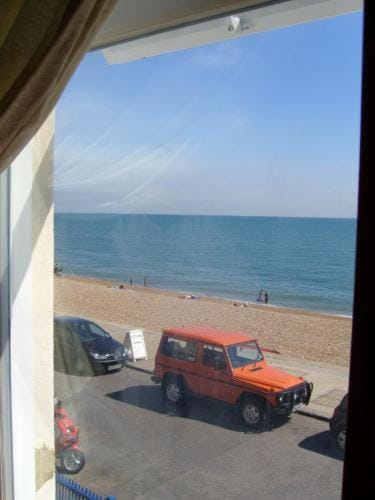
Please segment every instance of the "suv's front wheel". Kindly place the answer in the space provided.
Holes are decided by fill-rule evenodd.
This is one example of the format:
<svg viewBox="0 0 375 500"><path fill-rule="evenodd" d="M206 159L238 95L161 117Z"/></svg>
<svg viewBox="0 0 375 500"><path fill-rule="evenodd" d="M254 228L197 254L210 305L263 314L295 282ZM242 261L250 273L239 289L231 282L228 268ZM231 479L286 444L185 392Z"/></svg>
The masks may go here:
<svg viewBox="0 0 375 500"><path fill-rule="evenodd" d="M184 390L183 383L180 378L172 375L167 375L162 383L162 390L164 395L168 402L174 405L180 405L184 404L185 400L185 394Z"/></svg>
<svg viewBox="0 0 375 500"><path fill-rule="evenodd" d="M265 405L261 400L253 398L248 398L244 400L242 405L241 410L242 417L246 425L253 427L260 425L264 421L265 417Z"/></svg>

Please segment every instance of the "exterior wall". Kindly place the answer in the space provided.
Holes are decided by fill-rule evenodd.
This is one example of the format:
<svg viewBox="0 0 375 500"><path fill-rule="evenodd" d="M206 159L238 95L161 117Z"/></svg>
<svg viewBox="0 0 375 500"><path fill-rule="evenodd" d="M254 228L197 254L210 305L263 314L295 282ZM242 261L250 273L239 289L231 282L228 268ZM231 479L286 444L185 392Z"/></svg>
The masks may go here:
<svg viewBox="0 0 375 500"><path fill-rule="evenodd" d="M53 276L54 252L53 219L54 215L53 204L53 163L54 111L35 137L33 152L32 222L32 239L34 243L32 257L32 305L33 327L34 399L35 451L36 477L36 488L38 492L37 498L54 498L54 474L55 470L53 398L54 394L53 345Z"/></svg>
<svg viewBox="0 0 375 500"><path fill-rule="evenodd" d="M11 350L11 378L12 424L14 478L14 498L22 500L26 498L54 499L54 472L55 466L54 447L53 396L53 193L52 185L54 117L52 114L12 165L10 185L10 248L11 324L10 342Z"/></svg>

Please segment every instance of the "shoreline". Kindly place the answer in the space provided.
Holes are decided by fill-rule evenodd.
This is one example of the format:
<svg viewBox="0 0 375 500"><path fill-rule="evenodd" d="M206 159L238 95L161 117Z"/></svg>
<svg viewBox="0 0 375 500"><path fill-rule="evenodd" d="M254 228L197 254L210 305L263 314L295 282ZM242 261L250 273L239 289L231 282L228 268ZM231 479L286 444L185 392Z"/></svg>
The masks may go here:
<svg viewBox="0 0 375 500"><path fill-rule="evenodd" d="M123 285L123 289L136 290L142 290L144 291L151 290L158 293L169 294L173 296L185 294L186 295L191 294L195 295L200 299L242 304L247 304L248 307L254 307L274 310L280 312L284 311L298 314L337 318L344 318L352 321L352 315L346 314L339 314L331 312L320 311L277 305L270 303L266 304L227 297L200 294L196 295L196 292L158 288L150 286L145 287L140 284L136 284L130 285L129 283L111 279L109 278L100 278L92 276L87 276L72 274L61 274L59 277L70 280L76 280L84 282L95 282L99 284Z"/></svg>
<svg viewBox="0 0 375 500"><path fill-rule="evenodd" d="M60 313L95 318L119 323L129 328L141 328L145 331L160 331L164 328L173 326L204 325L235 331L243 331L255 338L265 347L276 349L284 354L308 360L326 362L348 367L351 342L351 317L247 302L216 297L200 296L198 300L185 299L189 292L181 292L127 284L112 280L72 275L55 276L55 310Z"/></svg>

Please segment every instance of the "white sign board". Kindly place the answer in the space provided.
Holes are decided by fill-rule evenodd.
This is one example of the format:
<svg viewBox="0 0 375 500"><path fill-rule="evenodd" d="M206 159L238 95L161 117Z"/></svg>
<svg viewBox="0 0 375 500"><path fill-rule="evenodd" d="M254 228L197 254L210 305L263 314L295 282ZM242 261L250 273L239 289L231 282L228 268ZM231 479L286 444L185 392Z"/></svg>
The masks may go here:
<svg viewBox="0 0 375 500"><path fill-rule="evenodd" d="M147 355L145 343L144 338L143 331L139 329L131 330L126 332L125 340L124 345L127 349L131 350L130 357L134 362L138 359L143 359L147 360Z"/></svg>

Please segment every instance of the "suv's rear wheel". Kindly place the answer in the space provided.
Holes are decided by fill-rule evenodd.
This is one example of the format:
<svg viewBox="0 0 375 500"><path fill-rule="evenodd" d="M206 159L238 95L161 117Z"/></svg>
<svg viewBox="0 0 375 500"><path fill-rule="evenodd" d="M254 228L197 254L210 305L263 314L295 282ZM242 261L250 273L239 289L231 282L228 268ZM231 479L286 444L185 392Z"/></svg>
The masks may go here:
<svg viewBox="0 0 375 500"><path fill-rule="evenodd" d="M241 410L242 417L246 425L253 427L260 425L264 421L265 415L265 405L261 400L253 398L248 398L244 400L242 405Z"/></svg>
<svg viewBox="0 0 375 500"><path fill-rule="evenodd" d="M174 405L182 405L185 401L185 394L182 380L175 376L170 375L165 377L162 384L162 388L164 395L168 402Z"/></svg>

